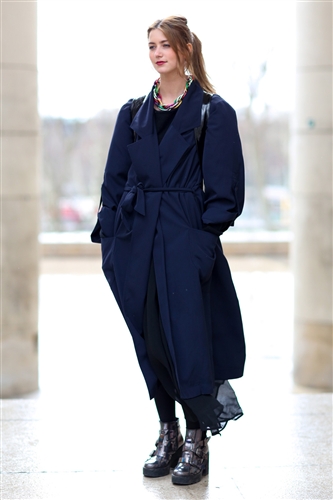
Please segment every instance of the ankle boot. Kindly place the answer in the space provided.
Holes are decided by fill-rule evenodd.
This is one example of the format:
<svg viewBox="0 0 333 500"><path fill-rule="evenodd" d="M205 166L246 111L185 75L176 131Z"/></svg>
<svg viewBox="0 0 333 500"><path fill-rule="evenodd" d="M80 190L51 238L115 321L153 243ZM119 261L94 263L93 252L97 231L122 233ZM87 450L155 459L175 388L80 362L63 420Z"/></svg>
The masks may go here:
<svg viewBox="0 0 333 500"><path fill-rule="evenodd" d="M188 485L196 483L200 481L203 475L209 474L209 455L208 444L209 438L202 439L202 431L199 429L186 429L185 443L183 449L182 456L179 461L172 474L172 484Z"/></svg>
<svg viewBox="0 0 333 500"><path fill-rule="evenodd" d="M170 471L170 467L175 467L182 452L182 447L184 440L180 432L179 419L173 422L160 422L160 434L158 439L155 444L156 448L151 454L144 464L143 471L144 476L149 477L159 477L167 475Z"/></svg>

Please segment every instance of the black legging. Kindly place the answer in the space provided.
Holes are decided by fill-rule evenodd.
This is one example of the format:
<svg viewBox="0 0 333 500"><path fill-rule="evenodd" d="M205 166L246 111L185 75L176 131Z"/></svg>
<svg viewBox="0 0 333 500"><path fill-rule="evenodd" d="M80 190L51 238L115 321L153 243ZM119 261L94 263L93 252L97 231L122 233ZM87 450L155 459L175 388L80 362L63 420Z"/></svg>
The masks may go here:
<svg viewBox="0 0 333 500"><path fill-rule="evenodd" d="M160 385L156 393L154 398L159 417L162 422L172 422L176 420L175 405L175 400L171 398L162 385ZM182 403L182 407L184 414L186 422L186 427L189 429L199 429L200 425L195 416L193 421L193 414L186 404Z"/></svg>

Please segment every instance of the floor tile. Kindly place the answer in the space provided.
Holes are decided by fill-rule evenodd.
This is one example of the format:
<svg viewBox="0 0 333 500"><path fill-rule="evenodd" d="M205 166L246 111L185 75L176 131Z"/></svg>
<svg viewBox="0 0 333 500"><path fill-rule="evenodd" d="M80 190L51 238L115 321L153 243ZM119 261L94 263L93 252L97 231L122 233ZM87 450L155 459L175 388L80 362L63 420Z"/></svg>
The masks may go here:
<svg viewBox="0 0 333 500"><path fill-rule="evenodd" d="M232 471L232 477L240 492L245 500L332 500L332 468L324 465L317 466L271 467L249 467L242 469L236 469Z"/></svg>

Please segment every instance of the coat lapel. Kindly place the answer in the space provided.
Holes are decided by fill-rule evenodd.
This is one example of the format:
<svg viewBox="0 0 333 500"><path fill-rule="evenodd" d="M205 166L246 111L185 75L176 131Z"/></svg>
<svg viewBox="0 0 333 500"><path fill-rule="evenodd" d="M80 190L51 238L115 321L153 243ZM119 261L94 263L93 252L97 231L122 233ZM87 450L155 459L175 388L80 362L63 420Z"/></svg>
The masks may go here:
<svg viewBox="0 0 333 500"><path fill-rule="evenodd" d="M146 98L136 114L131 124L131 129L141 138L154 134L155 131L153 113L153 95L151 91Z"/></svg>
<svg viewBox="0 0 333 500"><path fill-rule="evenodd" d="M178 110L178 111L172 123L172 127L176 130L181 134L191 129L193 129L199 126L201 122L201 108L203 97L203 92L200 86L197 81L193 81L193 82L189 88L186 96Z"/></svg>
<svg viewBox="0 0 333 500"><path fill-rule="evenodd" d="M150 92L135 116L131 124L131 128L137 135L139 139L127 147L136 173L140 182L148 186L160 186L162 182L161 177L158 140L155 126L153 113L154 105L152 92Z"/></svg>

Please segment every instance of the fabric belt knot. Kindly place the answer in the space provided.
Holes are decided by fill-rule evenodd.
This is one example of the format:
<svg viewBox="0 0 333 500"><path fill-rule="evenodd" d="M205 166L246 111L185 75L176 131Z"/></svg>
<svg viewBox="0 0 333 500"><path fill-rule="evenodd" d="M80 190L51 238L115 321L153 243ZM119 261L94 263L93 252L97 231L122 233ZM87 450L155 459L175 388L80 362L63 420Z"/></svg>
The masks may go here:
<svg viewBox="0 0 333 500"><path fill-rule="evenodd" d="M134 210L138 213L144 216L145 214L145 200L143 184L141 182L136 185L130 188L127 193L123 200L121 205L121 209L128 213L130 213Z"/></svg>

